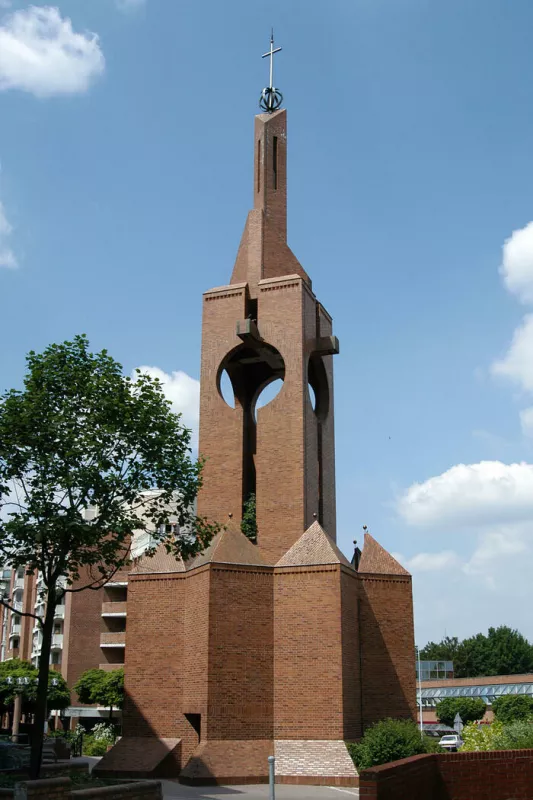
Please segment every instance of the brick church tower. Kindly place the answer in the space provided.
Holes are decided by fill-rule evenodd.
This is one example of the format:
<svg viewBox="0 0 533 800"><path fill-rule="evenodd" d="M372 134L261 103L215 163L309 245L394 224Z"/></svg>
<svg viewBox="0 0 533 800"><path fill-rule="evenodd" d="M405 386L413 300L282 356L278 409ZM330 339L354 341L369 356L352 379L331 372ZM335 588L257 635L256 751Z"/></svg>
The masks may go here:
<svg viewBox="0 0 533 800"><path fill-rule="evenodd" d="M123 737L98 766L101 774L178 777L186 783L241 783L267 780L269 755L275 755L278 781L354 785L358 779L344 742L359 738L367 725L386 717L412 717L415 713L415 665L411 576L367 533L363 550L350 563L336 546L333 381L333 356L339 351L330 316L315 297L309 277L287 245L287 112L271 109L255 118L254 153L254 206L249 213L229 284L204 293L203 309L199 452L207 459L198 513L226 525L205 552L186 564L161 553L136 565L129 577L126 653L126 703L123 715ZM240 531L244 504L252 494L256 497L258 537L254 545ZM259 409L256 402L267 385L280 378L284 382L277 396ZM224 372L232 385L234 408L223 399L221 387Z"/></svg>

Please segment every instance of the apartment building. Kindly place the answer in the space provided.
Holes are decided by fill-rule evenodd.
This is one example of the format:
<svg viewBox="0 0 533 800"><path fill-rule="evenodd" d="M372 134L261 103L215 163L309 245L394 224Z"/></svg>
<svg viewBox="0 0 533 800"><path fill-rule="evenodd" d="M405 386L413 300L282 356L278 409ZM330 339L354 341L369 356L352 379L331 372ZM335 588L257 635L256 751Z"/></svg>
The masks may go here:
<svg viewBox="0 0 533 800"><path fill-rule="evenodd" d="M84 671L91 668L111 670L123 667L125 663L128 583L128 568L117 574L101 589L66 593L62 602L56 608L50 658L50 668L60 671L71 688ZM0 662L19 657L38 667L42 643L41 629L33 618L23 616L15 611L44 615L45 605L42 589L42 577L39 573L27 575L24 568L0 570L0 592L10 598L14 612L0 606ZM105 718L109 714L107 709L84 706L76 702L76 695L72 692L72 704L62 715L70 718L73 727L79 719ZM131 551L132 562L137 565L147 549L153 547L153 535L144 531L133 536ZM79 588L91 582L88 575L82 573L73 588ZM176 521L172 517L167 532L177 529ZM149 559L146 569L150 569Z"/></svg>

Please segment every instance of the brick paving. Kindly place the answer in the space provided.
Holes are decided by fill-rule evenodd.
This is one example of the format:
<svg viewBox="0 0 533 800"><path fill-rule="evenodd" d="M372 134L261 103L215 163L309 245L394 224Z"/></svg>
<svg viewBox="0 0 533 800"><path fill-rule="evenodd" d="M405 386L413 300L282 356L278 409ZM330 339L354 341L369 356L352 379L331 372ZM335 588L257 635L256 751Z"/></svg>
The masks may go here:
<svg viewBox="0 0 533 800"><path fill-rule="evenodd" d="M344 742L340 741L307 740L303 741L291 740L276 740L275 745L276 767L276 774L280 776L294 776L357 777L357 772Z"/></svg>

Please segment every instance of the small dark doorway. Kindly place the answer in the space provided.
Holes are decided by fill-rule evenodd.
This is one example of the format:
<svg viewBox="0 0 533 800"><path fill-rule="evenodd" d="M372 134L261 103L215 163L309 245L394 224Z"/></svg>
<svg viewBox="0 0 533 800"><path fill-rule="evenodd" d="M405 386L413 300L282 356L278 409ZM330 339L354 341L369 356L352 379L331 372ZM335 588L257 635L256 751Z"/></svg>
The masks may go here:
<svg viewBox="0 0 533 800"><path fill-rule="evenodd" d="M198 738L198 743L201 738L201 714L197 713L190 713L184 715L187 720L197 734Z"/></svg>

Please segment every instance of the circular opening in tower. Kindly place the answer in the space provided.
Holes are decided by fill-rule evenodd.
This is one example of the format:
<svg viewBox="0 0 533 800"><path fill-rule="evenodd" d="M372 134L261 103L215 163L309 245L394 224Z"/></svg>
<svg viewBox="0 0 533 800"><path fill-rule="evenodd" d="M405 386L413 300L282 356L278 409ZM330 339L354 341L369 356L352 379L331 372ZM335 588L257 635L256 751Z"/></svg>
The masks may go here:
<svg viewBox="0 0 533 800"><path fill-rule="evenodd" d="M266 385L260 392L255 403L255 411L269 404L279 393L283 385L283 380L280 378L276 378Z"/></svg>
<svg viewBox="0 0 533 800"><path fill-rule="evenodd" d="M228 354L220 364L217 374L217 386L220 395L229 406L235 409L237 405L253 416L257 408L263 407L272 401L282 388L285 372L285 364L280 352L275 348L258 339L252 346L247 344L240 345Z"/></svg>
<svg viewBox="0 0 533 800"><path fill-rule="evenodd" d="M223 369L220 376L219 387L219 391L226 404L232 408L235 408L235 398L232 383L227 370Z"/></svg>
<svg viewBox="0 0 533 800"><path fill-rule="evenodd" d="M312 407L315 412L316 412L316 396L315 391L310 382L308 385L309 396Z"/></svg>
<svg viewBox="0 0 533 800"><path fill-rule="evenodd" d="M328 378L322 357L315 354L310 357L308 365L308 374L309 394L312 407L318 419L322 421L325 420L329 412L329 403L330 395Z"/></svg>

